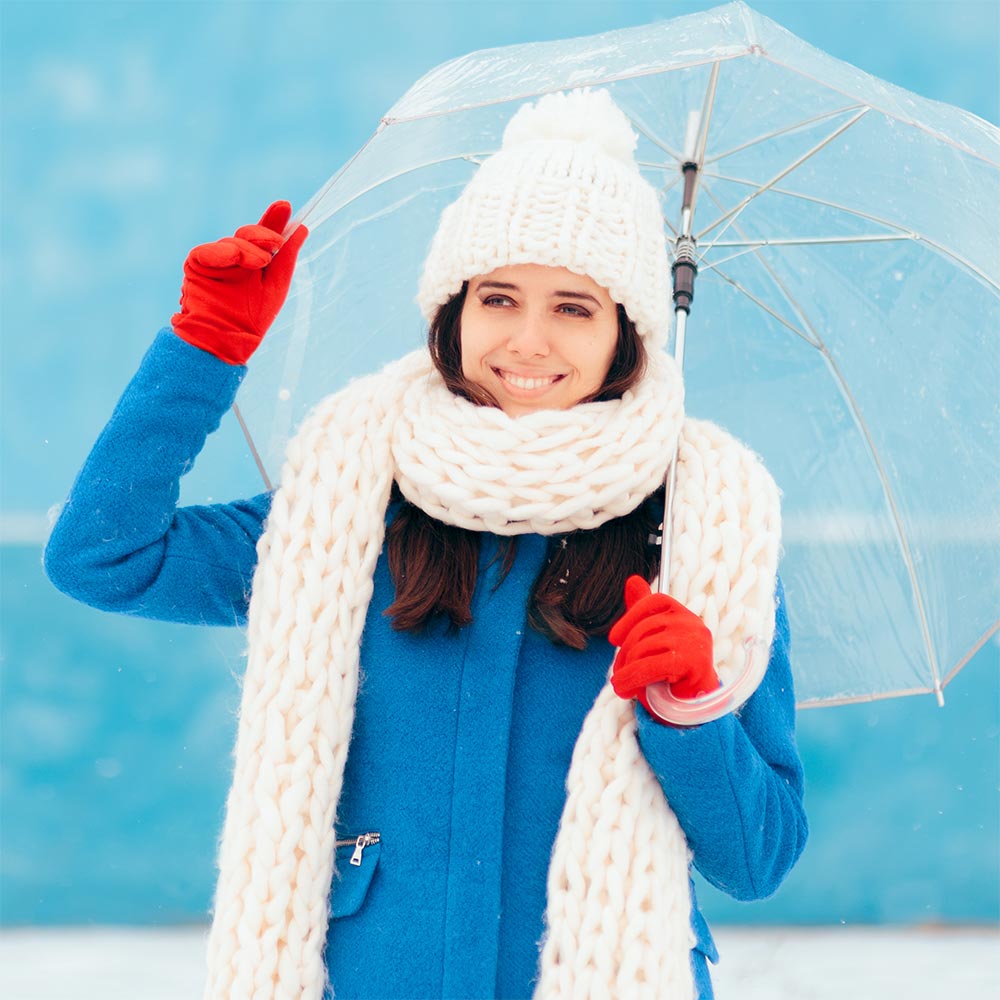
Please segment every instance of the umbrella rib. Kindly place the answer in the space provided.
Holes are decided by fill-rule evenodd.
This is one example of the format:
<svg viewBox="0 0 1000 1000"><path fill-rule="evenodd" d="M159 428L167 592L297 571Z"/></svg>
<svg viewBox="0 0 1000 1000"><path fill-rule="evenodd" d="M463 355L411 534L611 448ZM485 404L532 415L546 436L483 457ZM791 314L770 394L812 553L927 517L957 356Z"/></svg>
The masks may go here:
<svg viewBox="0 0 1000 1000"><path fill-rule="evenodd" d="M383 130L387 124L381 120L375 131L344 165L309 199L300 212L291 219L289 225L302 223L316 207L320 204L327 194ZM234 403L232 408L267 490L271 491L273 487L252 435L237 404ZM314 228L326 220L333 213L329 213L317 223L310 221L310 226Z"/></svg>
<svg viewBox="0 0 1000 1000"><path fill-rule="evenodd" d="M239 408L238 404L234 402L232 406L233 411L250 449L258 470L261 475L267 491L273 491L273 486L253 440L252 436Z"/></svg>
<svg viewBox="0 0 1000 1000"><path fill-rule="evenodd" d="M807 323L808 329L816 335L817 347L828 365L853 418L862 435L872 460L883 491L911 587L926 654L933 678L934 691L943 705L940 671L931 640L924 599L916 574L908 537L886 472L868 427L857 402L835 360L821 337L817 335L813 327ZM780 291L782 286L763 260L760 261ZM793 307L797 308L792 298Z"/></svg>
<svg viewBox="0 0 1000 1000"><path fill-rule="evenodd" d="M799 121L755 138L723 152L715 154L705 159L705 164L713 163L764 142L772 140L778 137L807 127L834 117L858 110L866 106L859 104L853 104L838 108L807 119Z"/></svg>
<svg viewBox="0 0 1000 1000"><path fill-rule="evenodd" d="M734 207L713 222L699 233L696 238L699 242L708 233L723 223L727 223L718 235L721 236L733 221L754 199L774 186L779 181L807 161L834 140L858 122L870 109L865 107L844 124L840 126L818 143L750 194Z"/></svg>
<svg viewBox="0 0 1000 1000"><path fill-rule="evenodd" d="M662 200L667 194L671 190L683 179L683 174L678 172L673 179L658 189L658 200ZM665 214L661 211L662 221L675 239L680 235L677 229L670 223Z"/></svg>
<svg viewBox="0 0 1000 1000"><path fill-rule="evenodd" d="M676 163L680 162L681 156L676 151L669 147L661 140L637 122L632 116L628 116L630 123L639 133L645 137Z"/></svg>
<svg viewBox="0 0 1000 1000"><path fill-rule="evenodd" d="M368 139L355 153L308 201L303 207L301 213L295 221L301 223L316 206L321 203L327 194L375 139L386 128L386 123L383 119L378 125L375 131Z"/></svg>
<svg viewBox="0 0 1000 1000"><path fill-rule="evenodd" d="M875 242L907 242L910 236L878 235L865 237L796 238L772 240L767 239L738 241L726 241L712 244L711 249L743 247L739 251L721 259L705 264L703 256L699 256L699 273L703 274L733 260L766 247L795 246L840 245Z"/></svg>
<svg viewBox="0 0 1000 1000"><path fill-rule="evenodd" d="M392 214L401 208L430 191L439 191L448 185L442 186L428 186L419 188L389 204L384 206L369 214L355 219L346 227L339 229L334 238L316 250L309 259L311 259L330 247L334 242L338 242L363 226Z"/></svg>
<svg viewBox="0 0 1000 1000"><path fill-rule="evenodd" d="M822 349L822 340L809 321L805 312L791 293L783 284L759 252L760 247L754 247L745 252L752 252L782 296L791 306L802 329L809 332L803 335L800 331L800 336L813 346ZM710 199L721 209L720 201L714 192L708 184L703 183L704 190ZM746 239L746 233L734 218L732 225L738 235ZM791 329L797 329L786 321L783 323ZM743 294L750 295L745 289ZM730 282L735 280L727 277Z"/></svg>
<svg viewBox="0 0 1000 1000"><path fill-rule="evenodd" d="M709 264L705 264L703 255L698 257L698 274L703 275L710 271L715 270L732 261L751 253L755 253L760 249L760 245L750 244L733 244L733 246L743 246L744 248L726 257L716 260Z"/></svg>
<svg viewBox="0 0 1000 1000"><path fill-rule="evenodd" d="M755 46L723 55L715 55L709 58L693 59L689 62L672 65L665 69L658 66L611 75L597 75L589 79L573 80L572 88L602 87L616 83L685 70L696 69L703 66L759 55ZM527 90L487 100L396 117L391 117L391 112L382 118L381 123L387 126L399 123L413 122L463 112L478 110L498 105L519 102L566 90L566 85L556 85L545 89ZM402 104L409 91L394 106Z"/></svg>
<svg viewBox="0 0 1000 1000"><path fill-rule="evenodd" d="M840 245L860 243L891 242L905 242L919 238L912 234L867 234L863 235L839 237L793 237L772 239L770 238L718 241L711 245L713 249L745 247L754 249L766 246L803 246ZM710 269L715 264L708 264L705 269ZM731 258L726 258L722 263Z"/></svg>
<svg viewBox="0 0 1000 1000"><path fill-rule="evenodd" d="M957 674L985 644L991 637L1000 631L1000 619L991 625L983 634L978 641L973 644L966 654L952 669L944 679L941 684L942 688L948 684Z"/></svg>
<svg viewBox="0 0 1000 1000"><path fill-rule="evenodd" d="M857 95L847 93L829 83L773 57L758 45L752 45L741 51L705 59L694 59L689 62L671 66L667 69L655 67L609 76L600 76L574 82L573 87L598 87L633 79L698 68L707 64L746 58L762 58L783 69L809 80L849 100L856 100ZM476 110L500 104L526 100L566 89L559 86L542 90L526 91L484 101L399 117L384 116L380 122L379 131L384 126L442 116L458 112ZM1000 166L999 162L921 123L886 110L876 104L868 104L871 109L910 126L959 151L993 166ZM406 94L396 105L405 99Z"/></svg>
<svg viewBox="0 0 1000 1000"><path fill-rule="evenodd" d="M912 695L937 694L937 689L929 687L897 689L870 694L858 695L847 695L839 697L809 699L796 702L796 709L806 709L832 707L853 704L859 704Z"/></svg>
<svg viewBox="0 0 1000 1000"><path fill-rule="evenodd" d="M861 410L844 376L822 337L808 319L796 300L784 286L767 261L755 250L755 255L768 277L795 312L799 320L812 336L813 342L823 356L862 436L875 467L889 511L912 590L926 653L939 703L943 703L939 666L931 640L924 599L916 574L908 537L884 466ZM706 184L702 186L712 200L716 201L715 195ZM734 218L733 224L738 234L744 235ZM734 284L722 271L716 272ZM782 321L784 326L795 330L788 322Z"/></svg>
<svg viewBox="0 0 1000 1000"><path fill-rule="evenodd" d="M925 235L905 228L894 222L866 212L811 195L776 187L771 189L773 193L824 206L867 221L882 225L901 234L907 239L922 243L959 264L978 277L992 288L1000 292L1000 283L980 268L956 252ZM732 176L713 173L710 177L756 188L756 182ZM713 241L707 249L727 243L717 243Z"/></svg>
<svg viewBox="0 0 1000 1000"><path fill-rule="evenodd" d="M796 326L769 306L762 300L752 293L736 280L716 266L715 273L756 305L775 319L786 328L815 349L820 349L820 344L815 341L804 331Z"/></svg>
<svg viewBox="0 0 1000 1000"><path fill-rule="evenodd" d="M897 113L888 111L876 104L871 104L869 107L891 119L910 126L955 149L995 167L1000 167L1000 163L936 130L912 119L902 117ZM763 52L763 56L774 65L812 81L832 92L849 99L855 96L831 85L828 81L822 80L798 68L773 58L769 53Z"/></svg>
<svg viewBox="0 0 1000 1000"><path fill-rule="evenodd" d="M857 402L837 364L822 339L818 338L818 347L832 373L851 414L862 435L872 460L882 488L912 591L926 655L933 679L933 690L942 704L940 672L930 635L924 599L916 574L908 537L888 477L869 430Z"/></svg>
<svg viewBox="0 0 1000 1000"><path fill-rule="evenodd" d="M357 192L348 199L317 219L309 221L310 228L314 229L326 222L332 216L368 193L385 184L415 172L426 168L460 160L471 161L477 156L490 154L484 154L462 153L420 163L382 178ZM332 182L326 185L319 194L313 197L305 207L298 221L305 221L308 213L314 210L321 200L321 196L329 190ZM346 167L336 176L341 177Z"/></svg>

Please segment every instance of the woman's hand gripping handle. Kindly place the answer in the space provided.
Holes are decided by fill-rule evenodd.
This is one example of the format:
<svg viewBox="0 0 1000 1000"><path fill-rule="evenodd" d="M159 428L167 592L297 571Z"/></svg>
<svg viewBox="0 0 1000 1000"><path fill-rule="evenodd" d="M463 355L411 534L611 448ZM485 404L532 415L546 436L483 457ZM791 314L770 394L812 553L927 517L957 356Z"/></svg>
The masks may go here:
<svg viewBox="0 0 1000 1000"><path fill-rule="evenodd" d="M634 574L626 580L625 591L626 612L611 628L607 639L619 649L614 662L611 682L616 694L625 699L637 698L654 718L661 718L650 706L646 694L646 687L659 683L669 683L671 693L677 698L692 699L719 688L719 679L713 665L713 642L711 632L700 618L668 594L651 592L649 582Z"/></svg>

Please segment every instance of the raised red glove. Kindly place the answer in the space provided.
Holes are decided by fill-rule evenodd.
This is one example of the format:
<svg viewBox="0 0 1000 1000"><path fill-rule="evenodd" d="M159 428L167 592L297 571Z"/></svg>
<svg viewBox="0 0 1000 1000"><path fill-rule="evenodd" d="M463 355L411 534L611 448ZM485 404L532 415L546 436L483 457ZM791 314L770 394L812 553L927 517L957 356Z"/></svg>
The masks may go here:
<svg viewBox="0 0 1000 1000"><path fill-rule="evenodd" d="M269 207L258 224L240 227L233 236L193 248L185 262L180 302L181 310L172 317L173 329L181 338L232 365L244 365L258 345L286 299L298 252L308 233L305 226L299 225L283 245L281 234L291 216L291 205L286 201L277 201Z"/></svg>
<svg viewBox="0 0 1000 1000"><path fill-rule="evenodd" d="M646 686L660 682L669 682L673 696L688 699L717 690L719 682L713 663L713 642L711 632L699 617L669 595L652 592L648 582L634 574L625 583L626 612L612 627L608 636L609 641L620 648L614 662L611 682L616 694L625 699L636 698L650 711L645 695Z"/></svg>

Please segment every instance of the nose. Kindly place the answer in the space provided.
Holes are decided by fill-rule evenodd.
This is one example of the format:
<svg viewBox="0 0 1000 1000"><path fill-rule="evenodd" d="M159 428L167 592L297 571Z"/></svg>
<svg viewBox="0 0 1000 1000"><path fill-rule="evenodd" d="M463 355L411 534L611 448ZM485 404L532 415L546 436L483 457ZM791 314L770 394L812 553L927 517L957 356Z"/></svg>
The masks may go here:
<svg viewBox="0 0 1000 1000"><path fill-rule="evenodd" d="M523 357L545 357L549 352L549 340L544 317L532 313L526 312L520 319L515 328L510 334L506 348L513 354Z"/></svg>

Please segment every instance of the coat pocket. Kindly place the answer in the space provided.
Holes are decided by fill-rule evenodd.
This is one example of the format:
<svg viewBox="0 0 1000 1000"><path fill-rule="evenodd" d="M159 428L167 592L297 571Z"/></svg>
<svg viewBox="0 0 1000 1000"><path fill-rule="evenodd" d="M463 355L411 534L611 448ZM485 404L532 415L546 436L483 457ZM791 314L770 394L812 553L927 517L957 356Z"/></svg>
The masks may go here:
<svg viewBox="0 0 1000 1000"><path fill-rule="evenodd" d="M351 916L359 910L367 894L380 857L381 841L379 832L368 832L355 837L336 840L335 869L331 892L331 918Z"/></svg>

